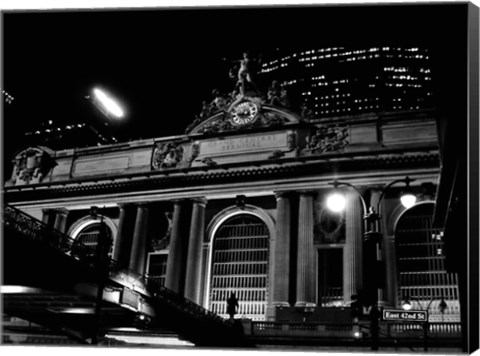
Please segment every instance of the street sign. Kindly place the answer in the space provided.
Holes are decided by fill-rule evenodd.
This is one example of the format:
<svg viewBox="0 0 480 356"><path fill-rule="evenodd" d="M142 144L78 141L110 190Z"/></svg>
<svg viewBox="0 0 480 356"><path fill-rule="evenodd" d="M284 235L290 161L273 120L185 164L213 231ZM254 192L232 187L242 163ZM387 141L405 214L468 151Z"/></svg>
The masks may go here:
<svg viewBox="0 0 480 356"><path fill-rule="evenodd" d="M409 311L401 310L387 309L383 309L383 320L388 321L414 322L424 322L428 320L428 315L427 311Z"/></svg>

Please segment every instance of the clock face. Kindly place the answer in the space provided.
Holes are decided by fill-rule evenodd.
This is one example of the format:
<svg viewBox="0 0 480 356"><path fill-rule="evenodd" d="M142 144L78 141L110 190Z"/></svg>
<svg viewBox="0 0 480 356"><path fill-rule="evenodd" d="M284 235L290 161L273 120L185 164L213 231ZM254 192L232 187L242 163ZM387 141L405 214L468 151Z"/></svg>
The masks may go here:
<svg viewBox="0 0 480 356"><path fill-rule="evenodd" d="M243 101L233 107L231 111L231 122L235 125L244 125L252 122L256 119L258 112L258 106L254 103L250 101Z"/></svg>

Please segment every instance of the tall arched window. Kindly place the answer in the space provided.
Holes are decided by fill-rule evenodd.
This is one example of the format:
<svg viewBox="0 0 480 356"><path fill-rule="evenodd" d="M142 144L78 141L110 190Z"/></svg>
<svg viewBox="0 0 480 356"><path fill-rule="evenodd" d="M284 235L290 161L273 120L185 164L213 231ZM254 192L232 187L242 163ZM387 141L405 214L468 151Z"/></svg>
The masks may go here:
<svg viewBox="0 0 480 356"><path fill-rule="evenodd" d="M432 220L434 203L423 203L415 206L404 213L398 221L395 232L397 263L399 277L400 301L404 300L408 295L415 309L426 309L429 305L430 321L456 321L459 316L458 289L458 282L456 273L447 273L445 266L445 255L443 237L443 231L432 227ZM442 314L438 306L443 298L447 304L447 308Z"/></svg>
<svg viewBox="0 0 480 356"><path fill-rule="evenodd" d="M250 214L240 214L227 219L217 230L213 238L210 281L209 309L223 317L229 317L226 313L226 301L233 291L239 301L238 315L255 320L265 320L267 301L269 246L269 231L266 224L259 218Z"/></svg>
<svg viewBox="0 0 480 356"><path fill-rule="evenodd" d="M104 216L103 219L97 217L96 219L86 216L73 224L70 228L67 234L80 243L95 250L98 242L98 236L99 238L101 224L103 224L105 233L112 243L110 247L109 256L111 259L113 252L114 239L117 231L115 225L112 220Z"/></svg>
<svg viewBox="0 0 480 356"><path fill-rule="evenodd" d="M100 235L101 227L100 222L93 222L92 224L88 225L79 232L76 238L77 241L82 244L95 250L98 243L99 233ZM109 227L104 224L104 230L109 240L113 242L112 237L112 232ZM113 243L110 245L109 257L112 257Z"/></svg>

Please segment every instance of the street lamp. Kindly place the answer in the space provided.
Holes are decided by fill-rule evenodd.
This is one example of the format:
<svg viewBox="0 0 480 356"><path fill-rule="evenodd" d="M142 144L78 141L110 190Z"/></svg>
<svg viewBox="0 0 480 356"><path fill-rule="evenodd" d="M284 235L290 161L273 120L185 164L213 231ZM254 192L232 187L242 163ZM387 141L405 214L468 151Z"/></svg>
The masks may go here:
<svg viewBox="0 0 480 356"><path fill-rule="evenodd" d="M400 183L404 183L406 187L401 199L402 204L406 207L410 207L414 205L416 201L415 197L410 191L410 184L413 180L408 177L396 180L388 184L382 191L376 207L372 206L368 207L361 191L356 187L349 183L336 180L328 183L336 189L341 186L346 186L351 188L357 192L362 204L363 210L364 231L363 232L363 271L364 279L363 287L367 297L369 305L371 305L370 315L371 345L371 350L378 350L379 336L379 316L378 303L379 295L383 282L380 272L383 271L381 257L381 246L382 234L378 223L381 218L380 209L380 205L388 189L395 184ZM344 196L337 192L335 192L327 198L327 207L334 212L339 212L343 210L346 204Z"/></svg>

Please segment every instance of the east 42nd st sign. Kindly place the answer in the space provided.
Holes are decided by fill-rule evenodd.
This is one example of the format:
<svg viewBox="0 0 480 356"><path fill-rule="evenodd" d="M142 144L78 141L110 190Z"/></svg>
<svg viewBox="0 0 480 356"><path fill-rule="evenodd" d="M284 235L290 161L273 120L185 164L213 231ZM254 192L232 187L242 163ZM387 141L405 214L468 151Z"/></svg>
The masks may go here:
<svg viewBox="0 0 480 356"><path fill-rule="evenodd" d="M400 321L423 322L427 321L428 314L427 311L411 311L397 310L393 310L383 309L383 320L390 321Z"/></svg>

